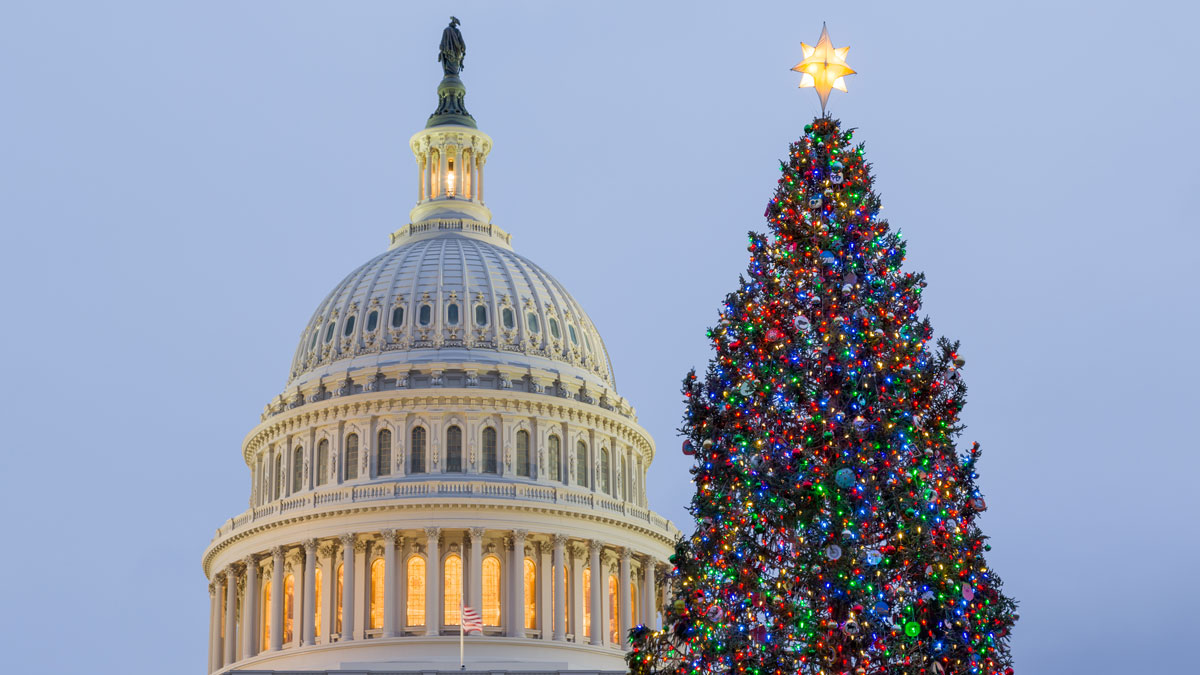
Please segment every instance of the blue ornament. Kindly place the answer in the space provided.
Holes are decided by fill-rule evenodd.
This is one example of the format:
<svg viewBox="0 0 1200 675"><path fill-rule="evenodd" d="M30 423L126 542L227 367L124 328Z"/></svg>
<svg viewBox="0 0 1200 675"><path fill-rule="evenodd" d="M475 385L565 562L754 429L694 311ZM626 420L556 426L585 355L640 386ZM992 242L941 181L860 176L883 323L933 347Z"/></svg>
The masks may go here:
<svg viewBox="0 0 1200 675"><path fill-rule="evenodd" d="M883 554L876 550L868 550L865 557L867 564L874 566L879 564L883 558Z"/></svg>
<svg viewBox="0 0 1200 675"><path fill-rule="evenodd" d="M881 600L875 603L874 607L874 611L878 614L887 614L889 611L889 607L887 603Z"/></svg>
<svg viewBox="0 0 1200 675"><path fill-rule="evenodd" d="M856 478L852 469L844 468L837 471L835 475L835 480L838 486L844 488L848 488L854 485Z"/></svg>
<svg viewBox="0 0 1200 675"><path fill-rule="evenodd" d="M820 257L823 264L830 266L835 265L837 261L836 257L830 252L827 251L822 253Z"/></svg>

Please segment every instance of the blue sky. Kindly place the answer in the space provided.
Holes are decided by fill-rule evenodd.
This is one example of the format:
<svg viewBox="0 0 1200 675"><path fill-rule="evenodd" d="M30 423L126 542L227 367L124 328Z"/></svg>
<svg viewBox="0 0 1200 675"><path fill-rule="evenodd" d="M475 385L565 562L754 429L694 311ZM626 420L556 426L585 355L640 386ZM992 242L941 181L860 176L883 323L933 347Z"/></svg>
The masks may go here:
<svg viewBox="0 0 1200 675"><path fill-rule="evenodd" d="M965 442L980 440L992 564L1023 606L1014 644L1018 673L1182 672L1193 665L1198 544L1195 333L1200 323L1194 289L1198 139L1194 4L1181 2L531 3L467 2L8 2L0 6L0 290L4 297L3 506L10 553L1 557L5 666L15 672L201 673L205 662L208 601L199 555L218 524L245 508L250 483L238 447L267 401L280 392L299 333L316 304L344 274L386 247L388 233L405 223L414 198L414 164L406 142L435 107L436 43L450 13L463 20L468 108L497 143L488 163L488 202L517 249L557 276L586 308L606 339L619 384L660 446L651 477L653 507L681 523L690 491L677 437L680 379L710 356L703 332L746 263L745 232L761 228L782 155L819 107L790 70L827 21L835 45L850 45L849 94L833 93L830 109L866 143L888 219L910 240L908 268L928 273L926 307L938 333L962 340L970 391Z"/></svg>

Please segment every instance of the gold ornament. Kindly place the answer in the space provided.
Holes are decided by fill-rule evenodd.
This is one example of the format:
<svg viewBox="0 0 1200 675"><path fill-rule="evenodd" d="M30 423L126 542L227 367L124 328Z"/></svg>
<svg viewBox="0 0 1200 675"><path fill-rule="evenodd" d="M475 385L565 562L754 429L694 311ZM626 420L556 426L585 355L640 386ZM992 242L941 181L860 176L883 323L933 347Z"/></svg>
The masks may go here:
<svg viewBox="0 0 1200 675"><path fill-rule="evenodd" d="M847 92L843 77L856 72L846 64L845 57L850 47L834 48L828 34L827 29L823 23L822 32L816 47L801 42L801 47L805 58L791 70L803 73L799 88L814 87L820 98L823 114L831 89Z"/></svg>

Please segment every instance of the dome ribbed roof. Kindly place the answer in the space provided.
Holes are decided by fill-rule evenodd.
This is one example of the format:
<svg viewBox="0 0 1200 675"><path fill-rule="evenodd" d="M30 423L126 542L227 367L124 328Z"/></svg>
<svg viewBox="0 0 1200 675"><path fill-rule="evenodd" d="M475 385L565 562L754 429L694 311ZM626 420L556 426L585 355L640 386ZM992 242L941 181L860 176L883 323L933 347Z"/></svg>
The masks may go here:
<svg viewBox="0 0 1200 675"><path fill-rule="evenodd" d="M555 372L566 383L585 384L602 390L616 386L603 341L581 306L553 276L531 261L508 249L507 236L497 229L481 233L465 231L460 225L457 230L416 232L407 227L399 232L412 239L387 251L354 270L327 295L305 327L292 366L288 385L300 385L327 374L406 363L461 363L484 371L490 367L513 366Z"/></svg>

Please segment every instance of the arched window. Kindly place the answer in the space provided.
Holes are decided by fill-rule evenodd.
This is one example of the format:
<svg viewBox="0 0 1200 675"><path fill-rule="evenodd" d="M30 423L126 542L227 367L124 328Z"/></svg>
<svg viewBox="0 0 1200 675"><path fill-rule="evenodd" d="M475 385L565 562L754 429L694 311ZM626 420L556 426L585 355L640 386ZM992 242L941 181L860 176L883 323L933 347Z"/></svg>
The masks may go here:
<svg viewBox="0 0 1200 675"><path fill-rule="evenodd" d="M285 577L284 582L283 619L283 644L290 644L294 638L293 630L294 624L294 575L289 574Z"/></svg>
<svg viewBox="0 0 1200 675"><path fill-rule="evenodd" d="M385 562L383 558L377 558L371 563L370 576L370 586L369 629L379 629L383 627L385 591L386 587L385 576Z"/></svg>
<svg viewBox="0 0 1200 675"><path fill-rule="evenodd" d="M411 430L410 466L409 472L414 474L425 472L426 431L424 427L417 426Z"/></svg>
<svg viewBox="0 0 1200 675"><path fill-rule="evenodd" d="M628 500L628 493L627 468L628 466L626 458L622 455L620 462L620 469L617 481L618 496L623 500Z"/></svg>
<svg viewBox="0 0 1200 675"><path fill-rule="evenodd" d="M460 317L459 314L459 305L456 303L450 303L447 307L447 324L453 326L458 325Z"/></svg>
<svg viewBox="0 0 1200 675"><path fill-rule="evenodd" d="M561 444L558 435L550 435L548 443L548 454L549 472L551 480L561 481L562 477L561 470Z"/></svg>
<svg viewBox="0 0 1200 675"><path fill-rule="evenodd" d="M314 481L318 485L322 485L326 483L329 473L329 440L323 439L318 443L317 460L317 474Z"/></svg>
<svg viewBox="0 0 1200 675"><path fill-rule="evenodd" d="M635 626L640 625L639 609L640 601L640 597L636 581L631 581L630 597L631 619L631 626Z"/></svg>
<svg viewBox="0 0 1200 675"><path fill-rule="evenodd" d="M340 634L342 630L343 597L344 575L344 565L339 563L336 573L335 600L333 627L334 633Z"/></svg>
<svg viewBox="0 0 1200 675"><path fill-rule="evenodd" d="M260 624L261 628L260 645L259 651L266 651L270 647L271 589L271 580L263 580L262 587L260 611Z"/></svg>
<svg viewBox="0 0 1200 675"><path fill-rule="evenodd" d="M485 626L501 626L501 564L499 558L493 555L484 558L482 564L482 620Z"/></svg>
<svg viewBox="0 0 1200 675"><path fill-rule="evenodd" d="M446 463L445 468L446 472L462 472L462 432L460 427L454 425L446 429Z"/></svg>
<svg viewBox="0 0 1200 675"><path fill-rule="evenodd" d="M391 326L394 328L401 328L404 323L404 307L394 307L391 317Z"/></svg>
<svg viewBox="0 0 1200 675"><path fill-rule="evenodd" d="M357 434L351 433L346 438L346 444L345 457L343 467L343 480L352 480L358 478L358 438Z"/></svg>
<svg viewBox="0 0 1200 675"><path fill-rule="evenodd" d="M482 472L494 474L498 473L497 450L497 431L492 427L486 427L482 433Z"/></svg>
<svg viewBox="0 0 1200 675"><path fill-rule="evenodd" d="M303 479L303 447L297 447L293 450L292 459L292 493L298 492L302 489Z"/></svg>
<svg viewBox="0 0 1200 675"><path fill-rule="evenodd" d="M379 314L378 310L372 310L368 315L366 325L366 331L371 332L375 331L378 325Z"/></svg>
<svg viewBox="0 0 1200 675"><path fill-rule="evenodd" d="M444 560L444 582L443 625L456 626L460 624L460 607L462 600L462 560L460 556L452 553Z"/></svg>
<svg viewBox="0 0 1200 675"><path fill-rule="evenodd" d="M606 494L611 494L610 489L610 469L609 452L606 448L602 448L600 452L600 466L598 480L598 487Z"/></svg>
<svg viewBox="0 0 1200 675"><path fill-rule="evenodd" d="M502 322L505 329L512 330L515 328L515 319L514 314L511 308L503 308L502 313Z"/></svg>
<svg viewBox="0 0 1200 675"><path fill-rule="evenodd" d="M322 635L322 623L321 619L322 601L322 586L323 574L321 566L317 566L314 571L314 587L315 597L313 622L314 628L314 633L317 637Z"/></svg>
<svg viewBox="0 0 1200 675"><path fill-rule="evenodd" d="M582 441L578 441L576 452L576 479L577 485L584 487L588 487L589 462L588 461L588 450L586 444Z"/></svg>
<svg viewBox="0 0 1200 675"><path fill-rule="evenodd" d="M526 629L537 629L536 584L537 579L536 570L536 563L530 558L524 558L524 625Z"/></svg>
<svg viewBox="0 0 1200 675"><path fill-rule="evenodd" d="M410 557L407 566L406 583L407 587L406 620L408 626L419 626L425 624L426 590L426 564L424 558L415 555Z"/></svg>
<svg viewBox="0 0 1200 675"><path fill-rule="evenodd" d="M618 582L616 575L610 575L608 579L609 609L609 620L610 642L614 644L619 644L620 640L619 635L619 624L618 620L619 600Z"/></svg>
<svg viewBox="0 0 1200 675"><path fill-rule="evenodd" d="M529 442L530 438L528 432L524 430L519 430L516 435L517 455L517 471L518 475L528 477L531 475Z"/></svg>
<svg viewBox="0 0 1200 675"><path fill-rule="evenodd" d="M390 430L386 429L381 429L377 435L377 452L376 467L377 475L381 476L390 475L391 473L392 456L391 445L392 435Z"/></svg>
<svg viewBox="0 0 1200 675"><path fill-rule="evenodd" d="M274 482L273 499L278 499L282 496L284 483L283 464L283 458L282 453L276 454L274 470Z"/></svg>
<svg viewBox="0 0 1200 675"><path fill-rule="evenodd" d="M592 571L590 566L584 568L583 572L582 589L583 594L582 598L583 610L583 636L591 636L591 631L592 619L591 612L592 604L591 597Z"/></svg>

